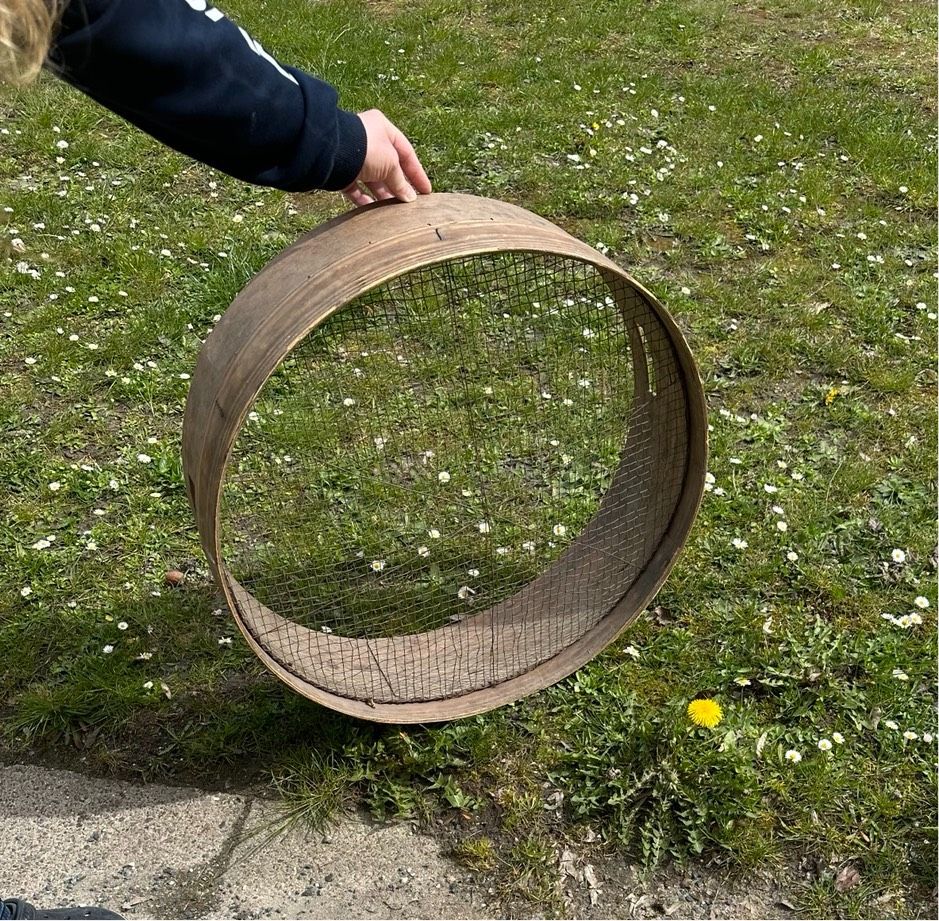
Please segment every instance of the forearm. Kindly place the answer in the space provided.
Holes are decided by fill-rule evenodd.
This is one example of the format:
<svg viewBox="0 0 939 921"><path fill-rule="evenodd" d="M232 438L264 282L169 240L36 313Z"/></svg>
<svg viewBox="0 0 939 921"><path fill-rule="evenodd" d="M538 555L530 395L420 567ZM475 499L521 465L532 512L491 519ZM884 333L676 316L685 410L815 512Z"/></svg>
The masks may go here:
<svg viewBox="0 0 939 921"><path fill-rule="evenodd" d="M329 85L295 69L280 65L249 36L211 6L200 10L204 0L71 0L64 13L61 29L50 54L49 67L74 86L171 147L245 181L294 191L315 188L337 190L349 186L361 169L365 154L365 131L358 116L338 108L336 91Z"/></svg>

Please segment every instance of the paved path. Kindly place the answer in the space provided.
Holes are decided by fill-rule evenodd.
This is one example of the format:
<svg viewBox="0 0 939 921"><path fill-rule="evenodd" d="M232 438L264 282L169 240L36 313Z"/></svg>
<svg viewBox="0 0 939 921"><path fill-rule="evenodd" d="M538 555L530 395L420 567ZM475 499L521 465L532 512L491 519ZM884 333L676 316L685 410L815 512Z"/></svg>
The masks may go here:
<svg viewBox="0 0 939 921"><path fill-rule="evenodd" d="M0 814L3 824L3 846L0 850L0 893L5 897L23 897L41 907L68 904L101 904L132 918L483 918L494 913L468 872L442 855L437 842L404 824L374 825L360 818L346 818L325 836L298 828L258 849L259 835L245 842L245 832L263 827L278 815L273 804L255 798L156 785L141 786L33 766L0 767Z"/></svg>

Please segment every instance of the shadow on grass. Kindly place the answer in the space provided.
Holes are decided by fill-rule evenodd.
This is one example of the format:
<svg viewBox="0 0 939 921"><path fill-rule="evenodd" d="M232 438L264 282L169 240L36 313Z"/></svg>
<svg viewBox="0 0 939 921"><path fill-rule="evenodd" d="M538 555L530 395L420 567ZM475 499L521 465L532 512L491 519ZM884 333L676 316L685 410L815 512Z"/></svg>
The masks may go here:
<svg viewBox="0 0 939 921"><path fill-rule="evenodd" d="M0 647L6 647L9 666L3 676L3 720L8 730L0 740L0 759L6 762L34 762L148 781L190 782L212 787L240 788L267 781L292 751L313 749L328 759L351 745L369 743L394 729L378 727L333 713L293 693L268 673L247 647L211 585L195 584L152 596L118 598L101 617L87 618L49 611L17 621L11 617L0 632Z"/></svg>

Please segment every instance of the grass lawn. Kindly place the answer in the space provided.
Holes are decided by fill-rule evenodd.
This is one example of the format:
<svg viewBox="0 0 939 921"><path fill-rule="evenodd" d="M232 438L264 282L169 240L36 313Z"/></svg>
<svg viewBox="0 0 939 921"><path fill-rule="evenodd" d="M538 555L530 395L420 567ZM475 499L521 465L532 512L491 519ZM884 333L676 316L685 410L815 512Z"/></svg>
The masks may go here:
<svg viewBox="0 0 939 921"><path fill-rule="evenodd" d="M712 422L709 490L687 548L651 611L602 656L558 687L490 715L432 728L376 728L327 713L282 688L244 647L209 581L182 484L178 445L186 390L201 340L245 281L298 234L344 208L336 195L289 196L248 187L170 153L53 80L0 96L3 280L0 290L0 566L0 722L4 758L22 758L27 748L48 759L147 778L273 775L295 815L316 821L357 797L376 813L455 816L464 860L497 873L503 884L558 911L557 855L564 842L627 854L646 865L701 856L734 866L811 864L795 902L811 915L916 917L926 912L936 877L936 431L935 8L924 1L783 0L773 4L639 0L368 3L234 0L227 10L278 55L339 85L347 108L381 107L413 139L437 188L509 199L547 217L616 259L659 296L682 325L701 366ZM684 710L695 696L714 696L725 713L716 730L693 729ZM188 573L179 589L163 584L169 567Z"/></svg>

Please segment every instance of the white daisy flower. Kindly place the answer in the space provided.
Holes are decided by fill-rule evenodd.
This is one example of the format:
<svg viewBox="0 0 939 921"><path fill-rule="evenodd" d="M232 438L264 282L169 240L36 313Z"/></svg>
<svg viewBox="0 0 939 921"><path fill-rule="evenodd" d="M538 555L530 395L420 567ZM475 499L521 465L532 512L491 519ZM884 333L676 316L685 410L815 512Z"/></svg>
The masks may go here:
<svg viewBox="0 0 939 921"><path fill-rule="evenodd" d="M788 523L783 520L778 520L776 523L776 527L780 532L784 532L788 531Z"/></svg>
<svg viewBox="0 0 939 921"><path fill-rule="evenodd" d="M32 549L37 550L42 550L47 548L50 546L50 542L46 539L38 539L35 543L31 545Z"/></svg>
<svg viewBox="0 0 939 921"><path fill-rule="evenodd" d="M372 570L376 572L380 572L384 570L386 563L384 560L373 560L370 565Z"/></svg>
<svg viewBox="0 0 939 921"><path fill-rule="evenodd" d="M218 639L218 646L231 646L233 641L231 637L222 637Z"/></svg>
<svg viewBox="0 0 939 921"><path fill-rule="evenodd" d="M568 529L562 524L556 524L553 528L553 534L558 537L562 537L566 535Z"/></svg>
<svg viewBox="0 0 939 921"><path fill-rule="evenodd" d="M633 645L629 645L623 649L625 654L629 655L635 659L639 659L640 655L639 651Z"/></svg>
<svg viewBox="0 0 939 921"><path fill-rule="evenodd" d="M125 621L120 621L117 625L117 629L121 631L126 631L130 625Z"/></svg>
<svg viewBox="0 0 939 921"><path fill-rule="evenodd" d="M428 547L424 546L417 547L417 552L420 557L425 558L430 555L430 551Z"/></svg>
<svg viewBox="0 0 939 921"><path fill-rule="evenodd" d="M490 533L490 526L486 521L482 521L477 524L478 529L481 534L486 534Z"/></svg>
<svg viewBox="0 0 939 921"><path fill-rule="evenodd" d="M832 732L832 740L837 744L843 744L845 740L843 735L839 732Z"/></svg>
<svg viewBox="0 0 939 921"><path fill-rule="evenodd" d="M352 397L347 397L342 400L344 406L349 407L354 406L356 401Z"/></svg>
<svg viewBox="0 0 939 921"><path fill-rule="evenodd" d="M915 606L921 609L927 609L930 605L929 599L924 596L917 596L914 601Z"/></svg>
<svg viewBox="0 0 939 921"><path fill-rule="evenodd" d="M802 756L800 752L794 749L791 749L786 751L784 756L787 761L794 764L801 762Z"/></svg>
<svg viewBox="0 0 939 921"><path fill-rule="evenodd" d="M899 726L893 719L889 719L884 721L884 725L889 729L894 730L898 730Z"/></svg>
<svg viewBox="0 0 939 921"><path fill-rule="evenodd" d="M748 544L746 540L738 537L734 537L731 542L734 547L739 550L743 550L748 548Z"/></svg>
<svg viewBox="0 0 939 921"><path fill-rule="evenodd" d="M106 644L102 650L104 654L111 654L114 650L114 646L111 644Z"/></svg>
<svg viewBox="0 0 939 921"><path fill-rule="evenodd" d="M440 531L436 529L430 529L428 532L429 537L432 539L440 539L441 535Z"/></svg>
<svg viewBox="0 0 939 921"><path fill-rule="evenodd" d="M832 743L828 738L823 738L818 741L817 746L821 751L826 752L831 751L832 747Z"/></svg>
<svg viewBox="0 0 939 921"><path fill-rule="evenodd" d="M21 597L26 598L32 594L32 587L28 585L21 588L20 593Z"/></svg>
<svg viewBox="0 0 939 921"><path fill-rule="evenodd" d="M905 562L906 558L906 554L904 550L897 548L892 551L891 556L892 560L896 563L901 564Z"/></svg>
<svg viewBox="0 0 939 921"><path fill-rule="evenodd" d="M136 457L137 461L143 464L147 464L151 463L152 457L144 453L138 453Z"/></svg>
<svg viewBox="0 0 939 921"><path fill-rule="evenodd" d="M771 484L764 484L764 491L770 494L778 493L778 487Z"/></svg>
<svg viewBox="0 0 939 921"><path fill-rule="evenodd" d="M58 491L61 487L61 483L57 481L53 481L48 484L48 489L53 492Z"/></svg>
<svg viewBox="0 0 939 921"><path fill-rule="evenodd" d="M467 572L469 576L474 578L480 576L480 571L474 568L470 568Z"/></svg>
<svg viewBox="0 0 939 921"><path fill-rule="evenodd" d="M799 560L798 554L794 551L789 550L786 555L787 560L791 562L795 562Z"/></svg>
<svg viewBox="0 0 939 921"><path fill-rule="evenodd" d="M918 734L915 731L907 730L902 733L905 740L911 741L915 740L919 738Z"/></svg>
<svg viewBox="0 0 939 921"><path fill-rule="evenodd" d="M439 482L444 484L450 482L451 476L449 472L445 471L440 471L437 478Z"/></svg>

